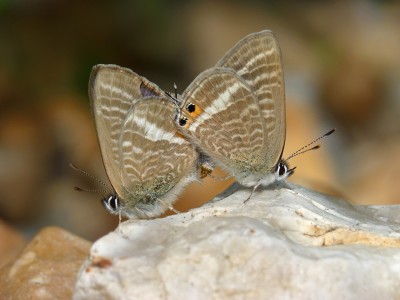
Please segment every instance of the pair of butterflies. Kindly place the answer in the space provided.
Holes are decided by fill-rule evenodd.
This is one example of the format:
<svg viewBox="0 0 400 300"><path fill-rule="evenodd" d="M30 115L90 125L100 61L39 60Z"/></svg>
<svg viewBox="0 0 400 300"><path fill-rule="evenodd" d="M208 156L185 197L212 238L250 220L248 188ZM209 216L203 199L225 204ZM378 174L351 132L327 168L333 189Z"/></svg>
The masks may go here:
<svg viewBox="0 0 400 300"><path fill-rule="evenodd" d="M264 186L283 179L292 174L294 169L289 169L287 163L281 159L285 141L285 106L284 83L280 49L273 32L266 30L248 35L237 43L215 66L201 73L180 96L167 93L151 82L128 69L113 65L98 65L93 68L90 79L89 91L102 157L108 177L115 191L101 200L108 211L129 218L144 218L155 217L170 209L184 187L189 183L197 180L203 175L211 172L215 164L222 167L242 185L251 187Z"/></svg>

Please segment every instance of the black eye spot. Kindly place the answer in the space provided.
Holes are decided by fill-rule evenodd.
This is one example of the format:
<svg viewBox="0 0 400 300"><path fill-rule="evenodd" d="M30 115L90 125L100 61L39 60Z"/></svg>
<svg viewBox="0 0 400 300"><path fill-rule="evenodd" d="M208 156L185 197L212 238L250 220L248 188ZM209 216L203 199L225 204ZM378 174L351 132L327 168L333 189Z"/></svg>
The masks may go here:
<svg viewBox="0 0 400 300"><path fill-rule="evenodd" d="M186 117L182 117L179 121L179 125L181 126L185 126L187 122L187 118Z"/></svg>
<svg viewBox="0 0 400 300"><path fill-rule="evenodd" d="M187 111L190 113L194 112L196 108L195 104L191 103L188 103L186 107Z"/></svg>
<svg viewBox="0 0 400 300"><path fill-rule="evenodd" d="M282 176L286 173L287 169L285 165L281 163L280 163L278 168L279 168L278 172L280 177L281 176Z"/></svg>

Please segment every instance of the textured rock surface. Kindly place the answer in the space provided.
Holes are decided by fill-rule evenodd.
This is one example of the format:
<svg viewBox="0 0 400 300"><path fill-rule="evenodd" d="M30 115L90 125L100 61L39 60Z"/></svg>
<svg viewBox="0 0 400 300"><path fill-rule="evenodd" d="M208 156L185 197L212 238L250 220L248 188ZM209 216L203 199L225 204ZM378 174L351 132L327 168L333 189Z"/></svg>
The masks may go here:
<svg viewBox="0 0 400 300"><path fill-rule="evenodd" d="M63 230L55 227L49 227L40 231L26 247L15 261L4 267L0 272L0 299L70 299L72 295L73 290L79 268L87 255L90 247L90 243Z"/></svg>
<svg viewBox="0 0 400 300"><path fill-rule="evenodd" d="M400 206L370 207L353 206L343 201L326 197L297 186L289 186L255 192L247 203L242 204L249 194L249 190L237 190L232 195L188 212L161 219L128 221L121 224L117 230L99 240L93 245L89 258L81 269L74 295L76 299L290 299L400 299Z"/></svg>

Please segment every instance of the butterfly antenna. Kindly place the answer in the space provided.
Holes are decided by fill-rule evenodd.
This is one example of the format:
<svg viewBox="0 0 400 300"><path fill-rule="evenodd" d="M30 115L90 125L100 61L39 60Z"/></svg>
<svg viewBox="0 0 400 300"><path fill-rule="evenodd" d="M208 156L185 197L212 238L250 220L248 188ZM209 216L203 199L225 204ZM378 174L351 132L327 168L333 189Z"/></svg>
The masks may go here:
<svg viewBox="0 0 400 300"><path fill-rule="evenodd" d="M176 83L173 84L174 88L174 96L171 92L167 91L164 91L165 94L172 100L178 110L180 108L178 96L177 87Z"/></svg>
<svg viewBox="0 0 400 300"><path fill-rule="evenodd" d="M307 152L313 150L319 149L321 146L319 145L317 145L311 148L307 149L306 149L300 152L298 152L294 155L291 155L289 158L285 159L286 161L289 160L289 159L302 154Z"/></svg>
<svg viewBox="0 0 400 300"><path fill-rule="evenodd" d="M174 84L175 98L178 99L178 97L177 86L175 82L174 82L173 86Z"/></svg>
<svg viewBox="0 0 400 300"><path fill-rule="evenodd" d="M73 170L77 171L86 176L94 180L105 187L106 187L107 191L103 190L90 190L84 189L77 187L75 187L75 190L79 191L94 192L113 192L107 184L106 184L102 181L92 175L81 169L80 169L71 163L69 165Z"/></svg>
<svg viewBox="0 0 400 300"><path fill-rule="evenodd" d="M169 97L169 98L174 99L171 93L172 92L166 91L163 92Z"/></svg>
<svg viewBox="0 0 400 300"><path fill-rule="evenodd" d="M312 145L323 138L330 135L337 130L335 128L333 129L321 136L304 146L296 151L287 158L286 161L296 156L307 152L313 150L319 149L321 145L317 145L311 148L307 149L305 149L309 147Z"/></svg>
<svg viewBox="0 0 400 300"><path fill-rule="evenodd" d="M103 196L107 194L109 192L105 190L89 189L85 189L78 187L74 187L75 190L81 192L97 193L101 193Z"/></svg>

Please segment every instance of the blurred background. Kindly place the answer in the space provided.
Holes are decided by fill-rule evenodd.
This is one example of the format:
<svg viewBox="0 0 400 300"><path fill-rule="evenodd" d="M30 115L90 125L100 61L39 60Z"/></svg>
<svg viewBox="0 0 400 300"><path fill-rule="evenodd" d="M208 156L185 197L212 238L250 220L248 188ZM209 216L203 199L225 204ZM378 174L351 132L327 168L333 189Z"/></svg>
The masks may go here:
<svg viewBox="0 0 400 300"><path fill-rule="evenodd" d="M99 195L74 191L73 187L96 188L96 183L68 168L70 161L102 180L106 180L87 94L87 84L92 65L113 63L130 68L167 90L172 90L174 81L181 93L200 71L212 66L240 39L249 33L267 29L274 31L280 43L283 55L287 102L287 136L284 157L332 128L338 132L322 141L322 149L293 158L290 164L298 167L291 181L360 204L387 204L400 203L400 20L400 3L396 1L313 1L276 3L272 1L180 1L144 0L138 1L0 0L0 221L19 229L28 238L44 226L57 225L89 240L93 240L114 229L118 223L118 217L108 215L101 205ZM181 211L201 205L228 186L231 182L206 179L202 185L194 184L188 188L175 207Z"/></svg>

